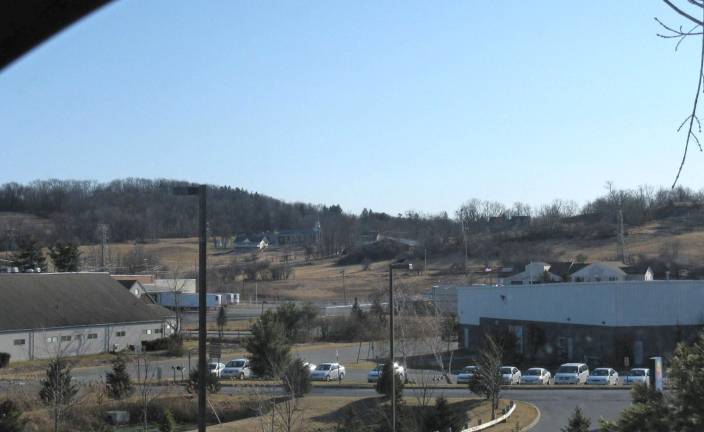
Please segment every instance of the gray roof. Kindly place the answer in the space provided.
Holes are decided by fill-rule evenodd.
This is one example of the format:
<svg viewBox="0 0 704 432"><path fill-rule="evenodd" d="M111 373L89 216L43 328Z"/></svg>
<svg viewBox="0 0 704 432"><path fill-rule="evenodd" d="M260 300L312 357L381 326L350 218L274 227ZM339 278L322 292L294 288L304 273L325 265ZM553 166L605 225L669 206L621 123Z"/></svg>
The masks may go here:
<svg viewBox="0 0 704 432"><path fill-rule="evenodd" d="M119 283L111 278L105 273L66 273L32 274L0 274L0 331L27 329L38 329L119 323L162 321L167 314L163 311L145 303L134 296Z"/></svg>

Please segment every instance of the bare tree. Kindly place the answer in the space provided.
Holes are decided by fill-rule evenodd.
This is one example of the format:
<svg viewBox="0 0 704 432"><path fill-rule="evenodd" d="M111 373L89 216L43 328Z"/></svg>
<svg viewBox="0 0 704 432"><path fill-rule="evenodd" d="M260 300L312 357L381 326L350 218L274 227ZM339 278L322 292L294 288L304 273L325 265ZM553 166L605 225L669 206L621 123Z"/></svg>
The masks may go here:
<svg viewBox="0 0 704 432"><path fill-rule="evenodd" d="M501 390L502 376L500 370L502 362L503 352L502 347L489 335L485 335L485 346L481 351L477 362L478 370L475 374L469 385L470 390L475 393L484 395L486 399L491 402L492 414L492 419L494 419L499 402Z"/></svg>
<svg viewBox="0 0 704 432"><path fill-rule="evenodd" d="M149 404L158 396L159 392L154 389L152 381L157 377L157 370L151 366L147 357L145 356L140 356L136 358L137 366L137 379L135 383L137 388L139 398L142 409L142 419L144 431L148 431L149 411Z"/></svg>
<svg viewBox="0 0 704 432"><path fill-rule="evenodd" d="M690 22L693 26L687 30L680 25L678 28L667 25L657 18L654 18L666 32L656 34L660 37L668 39L678 39L675 49L676 51L682 42L688 37L693 36L701 36L701 44L699 68L696 90L692 106L691 112L683 121L677 129L678 132L687 126L687 133L681 162L671 189L674 189L682 172L687 156L688 150L691 142L694 141L701 153L702 147L699 138L697 134L701 134L701 124L697 114L699 96L702 89L702 82L704 78L704 32L701 31L704 24L704 3L700 0L686 0L688 5L699 8L699 18L676 4L674 0L663 0L670 8Z"/></svg>

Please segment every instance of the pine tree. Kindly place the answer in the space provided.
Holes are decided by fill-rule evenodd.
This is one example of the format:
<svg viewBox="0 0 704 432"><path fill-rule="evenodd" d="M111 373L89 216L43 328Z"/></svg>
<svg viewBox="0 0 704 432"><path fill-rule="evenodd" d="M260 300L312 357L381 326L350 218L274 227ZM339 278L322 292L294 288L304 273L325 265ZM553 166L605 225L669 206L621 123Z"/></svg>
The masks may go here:
<svg viewBox="0 0 704 432"><path fill-rule="evenodd" d="M560 429L563 432L590 432L591 421L583 415L581 408L577 406L568 421L568 427Z"/></svg>
<svg viewBox="0 0 704 432"><path fill-rule="evenodd" d="M49 256L51 259L57 272L76 272L79 268L79 260L81 253L77 245L72 243L64 243L58 242L49 249Z"/></svg>
<svg viewBox="0 0 704 432"><path fill-rule="evenodd" d="M292 394L296 397L301 397L310 392L312 387L310 379L310 372L301 359L296 359L288 365L282 377L282 381L284 389L287 393Z"/></svg>
<svg viewBox="0 0 704 432"><path fill-rule="evenodd" d="M245 340L244 346L250 355L251 367L253 372L258 376L267 377L275 376L282 372L290 360L290 351L291 343L286 337L284 328L273 311L268 310L261 315L252 327L252 336Z"/></svg>
<svg viewBox="0 0 704 432"><path fill-rule="evenodd" d="M112 360L112 371L107 373L106 374L106 384L109 397L116 399L121 399L130 396L133 391L130 374L127 371L125 354L120 353Z"/></svg>
<svg viewBox="0 0 704 432"><path fill-rule="evenodd" d="M430 412L425 422L425 430L430 431L437 431L444 432L449 430L456 431L460 431L462 428L462 421L455 411L451 408L447 400L444 396L440 396L436 400L435 406L432 412Z"/></svg>
<svg viewBox="0 0 704 432"><path fill-rule="evenodd" d="M72 383L71 369L65 359L58 357L50 361L46 373L46 378L41 381L41 387L39 395L42 401L51 408L54 424L54 431L58 432L65 412L68 407L73 401L79 389Z"/></svg>
<svg viewBox="0 0 704 432"><path fill-rule="evenodd" d="M206 392L213 394L218 393L221 389L221 385L217 376L213 374L208 371L205 375L206 378L205 382ZM197 393L198 389L199 377L198 369L196 368L190 372L188 381L186 389L189 393Z"/></svg>
<svg viewBox="0 0 704 432"><path fill-rule="evenodd" d="M169 409L164 409L163 413L158 427L160 432L174 432L176 428L176 423L174 417L172 413Z"/></svg>
<svg viewBox="0 0 704 432"><path fill-rule="evenodd" d="M392 380L395 390L395 394L398 406L402 399L402 395L404 387L404 381L398 372L394 370L393 366L388 363L384 365L376 384L376 389L377 393L381 394L390 399L392 396ZM395 379L391 380L394 375Z"/></svg>
<svg viewBox="0 0 704 432"><path fill-rule="evenodd" d="M22 413L16 403L11 400L4 400L0 405L0 432L24 432L27 420L21 418Z"/></svg>
<svg viewBox="0 0 704 432"><path fill-rule="evenodd" d="M12 259L15 265L22 271L30 269L39 268L43 272L47 270L46 259L42 251L41 245L35 239L28 237L21 239L18 245L18 250L14 252Z"/></svg>

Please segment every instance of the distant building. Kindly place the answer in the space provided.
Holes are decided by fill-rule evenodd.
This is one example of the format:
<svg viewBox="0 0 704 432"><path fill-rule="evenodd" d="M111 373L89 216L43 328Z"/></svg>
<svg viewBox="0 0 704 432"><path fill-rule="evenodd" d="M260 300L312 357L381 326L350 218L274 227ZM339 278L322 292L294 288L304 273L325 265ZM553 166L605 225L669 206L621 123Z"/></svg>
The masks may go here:
<svg viewBox="0 0 704 432"><path fill-rule="evenodd" d="M252 236L246 237L247 236L240 237L239 235L234 243L234 249L239 250L263 250L269 246L269 239L265 236Z"/></svg>
<svg viewBox="0 0 704 432"><path fill-rule="evenodd" d="M527 359L555 363L570 361L586 361L594 365L608 364L614 367L624 366L624 357L633 365L642 365L649 356L663 356L671 353L678 341L691 339L702 329L704 313L704 281L639 281L594 282L490 286L466 286L457 288L457 310L460 327L460 348L476 352L485 333L512 334L515 338L515 350Z"/></svg>
<svg viewBox="0 0 704 432"><path fill-rule="evenodd" d="M47 273L43 274L0 274L0 352L9 352L12 361L50 358L57 355L70 356L93 354L126 349L141 351L143 342L156 339L171 334L175 324L173 313L159 306L143 302L105 273Z"/></svg>
<svg viewBox="0 0 704 432"><path fill-rule="evenodd" d="M147 293L141 283L137 280L133 279L132 280L126 279L118 280L118 282L132 294L136 297L140 298Z"/></svg>
<svg viewBox="0 0 704 432"><path fill-rule="evenodd" d="M160 292L168 292L195 293L197 285L196 283L196 279L190 278L166 278L162 279L154 279L152 284L142 284L147 293Z"/></svg>
<svg viewBox="0 0 704 432"><path fill-rule="evenodd" d="M523 271L503 277L500 283L507 284L516 285L540 283L553 282L565 282L570 280L572 274L586 266L588 264L568 262L554 262L550 263L544 262L533 262L526 265Z"/></svg>
<svg viewBox="0 0 704 432"><path fill-rule="evenodd" d="M640 271L632 267L619 262L594 262L571 274L571 280L577 282L623 281L629 280L652 281L654 278L653 270L649 267L644 271Z"/></svg>
<svg viewBox="0 0 704 432"><path fill-rule="evenodd" d="M564 262L533 262L526 265L523 271L502 277L498 283L509 285L520 285L559 282L585 282L618 281L636 280L649 281L654 279L654 274L650 267L643 271L619 262L602 262L586 263Z"/></svg>

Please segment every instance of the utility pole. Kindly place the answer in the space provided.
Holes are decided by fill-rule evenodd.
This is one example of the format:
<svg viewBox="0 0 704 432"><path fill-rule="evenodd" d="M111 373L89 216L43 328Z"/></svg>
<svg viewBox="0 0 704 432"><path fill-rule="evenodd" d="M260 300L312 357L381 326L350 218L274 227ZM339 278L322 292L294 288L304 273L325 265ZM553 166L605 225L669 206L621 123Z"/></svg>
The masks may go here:
<svg viewBox="0 0 704 432"><path fill-rule="evenodd" d="M206 378L207 374L206 353L207 333L206 310L206 267L207 263L206 258L207 236L206 197L207 185L201 185L199 186L177 187L173 189L176 195L193 195L198 196L199 200L198 223L199 239L198 262L198 320L199 324L198 333L198 407L197 416L198 432L206 432Z"/></svg>

